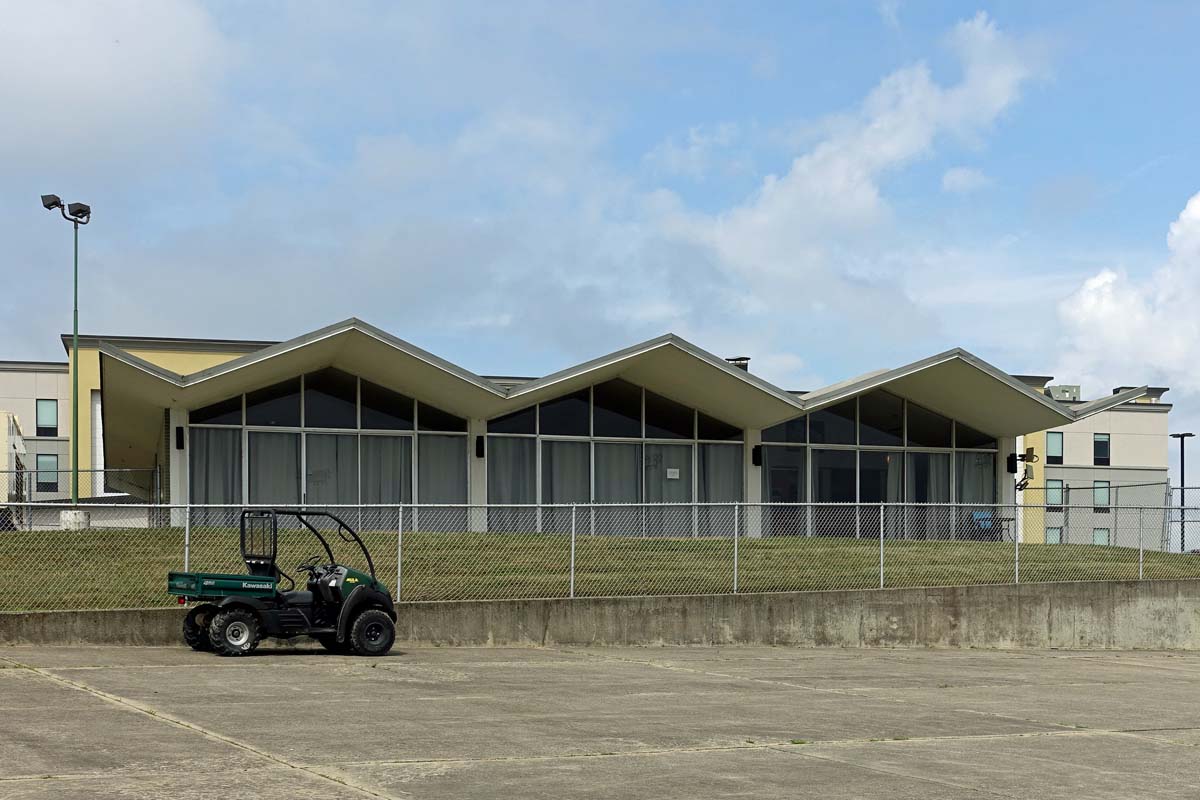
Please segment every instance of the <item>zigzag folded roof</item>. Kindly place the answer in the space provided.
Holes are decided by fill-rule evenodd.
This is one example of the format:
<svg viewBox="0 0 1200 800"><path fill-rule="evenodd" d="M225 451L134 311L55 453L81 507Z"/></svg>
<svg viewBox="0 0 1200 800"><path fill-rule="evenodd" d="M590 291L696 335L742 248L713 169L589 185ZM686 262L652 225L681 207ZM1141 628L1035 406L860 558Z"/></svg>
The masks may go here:
<svg viewBox="0 0 1200 800"><path fill-rule="evenodd" d="M1144 395L1144 386L1074 407L1056 402L968 352L958 348L893 369L876 371L797 396L670 333L534 380L501 384L473 373L360 320L351 318L284 342L269 345L214 367L184 376L133 355L110 341L99 340L107 455L121 462L119 442L108 445L109 432L132 446L132 439L154 442L161 433L161 408L193 409L306 372L333 366L465 417L490 418L618 376L742 428L763 428L880 387L995 436L1012 436L1066 424Z"/></svg>

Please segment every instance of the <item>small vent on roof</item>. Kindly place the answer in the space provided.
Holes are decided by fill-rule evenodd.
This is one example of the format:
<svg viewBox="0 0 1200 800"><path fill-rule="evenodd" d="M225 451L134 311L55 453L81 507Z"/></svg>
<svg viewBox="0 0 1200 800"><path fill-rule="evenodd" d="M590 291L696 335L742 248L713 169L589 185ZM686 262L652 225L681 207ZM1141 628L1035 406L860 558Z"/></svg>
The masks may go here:
<svg viewBox="0 0 1200 800"><path fill-rule="evenodd" d="M740 356L736 357L731 357L724 359L734 366L748 372L749 368L750 357Z"/></svg>

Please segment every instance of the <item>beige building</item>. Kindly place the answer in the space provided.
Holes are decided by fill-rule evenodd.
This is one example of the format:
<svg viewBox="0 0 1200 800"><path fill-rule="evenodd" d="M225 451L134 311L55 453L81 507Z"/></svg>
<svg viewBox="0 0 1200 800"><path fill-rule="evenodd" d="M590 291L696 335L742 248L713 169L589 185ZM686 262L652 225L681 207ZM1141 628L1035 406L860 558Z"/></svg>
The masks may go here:
<svg viewBox="0 0 1200 800"><path fill-rule="evenodd" d="M1137 542L1116 541L1120 531L1135 529L1119 516L1145 514L1147 509L1169 504L1168 420L1172 405L1161 400L1168 387L1149 387L1141 397L1072 423L1023 436L1019 448L1032 448L1038 457L1033 476L1020 499L1028 506L1042 506L1041 513L1030 509L1024 515L1024 541L1055 543L1107 543L1136 546ZM1018 376L1025 384L1067 406L1081 405L1079 385L1048 385L1052 378L1045 376ZM1161 547L1160 541L1142 541L1146 547ZM1115 387L1113 395L1126 391L1129 387Z"/></svg>
<svg viewBox="0 0 1200 800"><path fill-rule="evenodd" d="M69 472L70 468L70 387L67 362L15 361L0 361L0 412L11 414L21 432L26 453L22 458L21 471L36 471L35 475L18 474L17 467L8 464L0 465L0 494L10 494L21 483L25 499L42 500L59 499L70 496Z"/></svg>

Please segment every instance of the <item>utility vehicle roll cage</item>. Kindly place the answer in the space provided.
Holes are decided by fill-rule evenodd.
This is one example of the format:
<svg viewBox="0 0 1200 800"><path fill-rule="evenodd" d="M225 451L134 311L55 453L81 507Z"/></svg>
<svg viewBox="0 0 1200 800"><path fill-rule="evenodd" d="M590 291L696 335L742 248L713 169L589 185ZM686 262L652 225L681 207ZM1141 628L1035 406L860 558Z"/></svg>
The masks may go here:
<svg viewBox="0 0 1200 800"><path fill-rule="evenodd" d="M329 563L336 566L337 562L327 540L318 529L308 521L309 516L328 519L337 524L336 532L341 541L357 544L365 559L372 578L376 577L370 553L356 532L338 516L326 511L318 511L287 509L247 509L242 511L240 520L242 557L251 574L269 575L273 576L279 571L276 565L278 526L278 517L282 516L294 518L314 535L322 545L329 559Z"/></svg>

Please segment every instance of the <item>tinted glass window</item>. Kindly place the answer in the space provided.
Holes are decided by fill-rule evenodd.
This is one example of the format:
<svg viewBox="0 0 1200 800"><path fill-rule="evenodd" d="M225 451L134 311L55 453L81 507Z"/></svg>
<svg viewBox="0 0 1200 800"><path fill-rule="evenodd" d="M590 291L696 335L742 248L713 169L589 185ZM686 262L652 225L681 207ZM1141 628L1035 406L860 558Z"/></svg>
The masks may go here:
<svg viewBox="0 0 1200 800"><path fill-rule="evenodd" d="M961 423L956 423L955 444L957 448L978 449L995 449L997 445L995 438L980 432Z"/></svg>
<svg viewBox="0 0 1200 800"><path fill-rule="evenodd" d="M639 438L642 434L641 416L642 408L641 388L625 381L619 379L596 385L593 390L594 414L594 435L601 437L620 437Z"/></svg>
<svg viewBox="0 0 1200 800"><path fill-rule="evenodd" d="M545 435L562 435L585 436L589 435L589 417L590 391L586 389L548 402L543 402L540 406L540 434Z"/></svg>
<svg viewBox="0 0 1200 800"><path fill-rule="evenodd" d="M36 404L36 436L58 436L58 401L53 399L37 399Z"/></svg>
<svg viewBox="0 0 1200 800"><path fill-rule="evenodd" d="M354 376L333 368L329 368L305 375L304 394L304 406L305 426L310 427L339 428L357 428L357 380Z"/></svg>
<svg viewBox="0 0 1200 800"><path fill-rule="evenodd" d="M770 503L792 503L805 501L807 494L806 490L807 460L805 447L772 446L764 445L762 451L762 466L763 500Z"/></svg>
<svg viewBox="0 0 1200 800"><path fill-rule="evenodd" d="M903 429L903 401L897 396L881 391L877 391L859 397L860 445L902 445Z"/></svg>
<svg viewBox="0 0 1200 800"><path fill-rule="evenodd" d="M803 444L807 441L807 416L801 416L763 430L762 438L763 442L781 442Z"/></svg>
<svg viewBox="0 0 1200 800"><path fill-rule="evenodd" d="M909 502L922 503L945 503L951 500L950 482L951 478L950 461L950 453L909 452L907 466L908 473L906 498Z"/></svg>
<svg viewBox="0 0 1200 800"><path fill-rule="evenodd" d="M855 444L855 411L856 401L852 399L837 405L817 411L809 415L810 425L809 431L811 442L816 443L843 444Z"/></svg>
<svg viewBox="0 0 1200 800"><path fill-rule="evenodd" d="M933 447L951 447L952 420L909 402L907 412L907 430L908 444L912 446Z"/></svg>
<svg viewBox="0 0 1200 800"><path fill-rule="evenodd" d="M414 407L412 398L366 381L361 381L361 424L364 429L405 430L412 430Z"/></svg>
<svg viewBox="0 0 1200 800"><path fill-rule="evenodd" d="M845 450L812 450L813 500L817 502L856 502L856 452Z"/></svg>
<svg viewBox="0 0 1200 800"><path fill-rule="evenodd" d="M723 441L742 441L742 429L698 412L697 416L698 438L703 439Z"/></svg>
<svg viewBox="0 0 1200 800"><path fill-rule="evenodd" d="M1110 438L1108 434L1099 434L1094 434L1094 465L1108 466L1110 462Z"/></svg>
<svg viewBox="0 0 1200 800"><path fill-rule="evenodd" d="M648 391L645 398L646 418L646 438L685 438L690 439L694 437L694 415L691 408Z"/></svg>
<svg viewBox="0 0 1200 800"><path fill-rule="evenodd" d="M1047 432L1046 446L1047 464L1063 464L1063 432Z"/></svg>
<svg viewBox="0 0 1200 800"><path fill-rule="evenodd" d="M536 406L532 406L488 421L488 433L525 434L536 434Z"/></svg>
<svg viewBox="0 0 1200 800"><path fill-rule="evenodd" d="M301 414L300 391L300 378L295 378L246 394L246 424L252 425L299 427Z"/></svg>
<svg viewBox="0 0 1200 800"><path fill-rule="evenodd" d="M439 431L466 432L466 420L423 403L418 403L418 416L420 431Z"/></svg>
<svg viewBox="0 0 1200 800"><path fill-rule="evenodd" d="M864 451L860 453L859 468L859 501L864 503L887 502L899 502L903 500L903 452ZM873 530L878 531L878 519L876 518Z"/></svg>
<svg viewBox="0 0 1200 800"><path fill-rule="evenodd" d="M242 425L242 395L237 396L199 409L194 410L189 413L189 422L196 424Z"/></svg>

